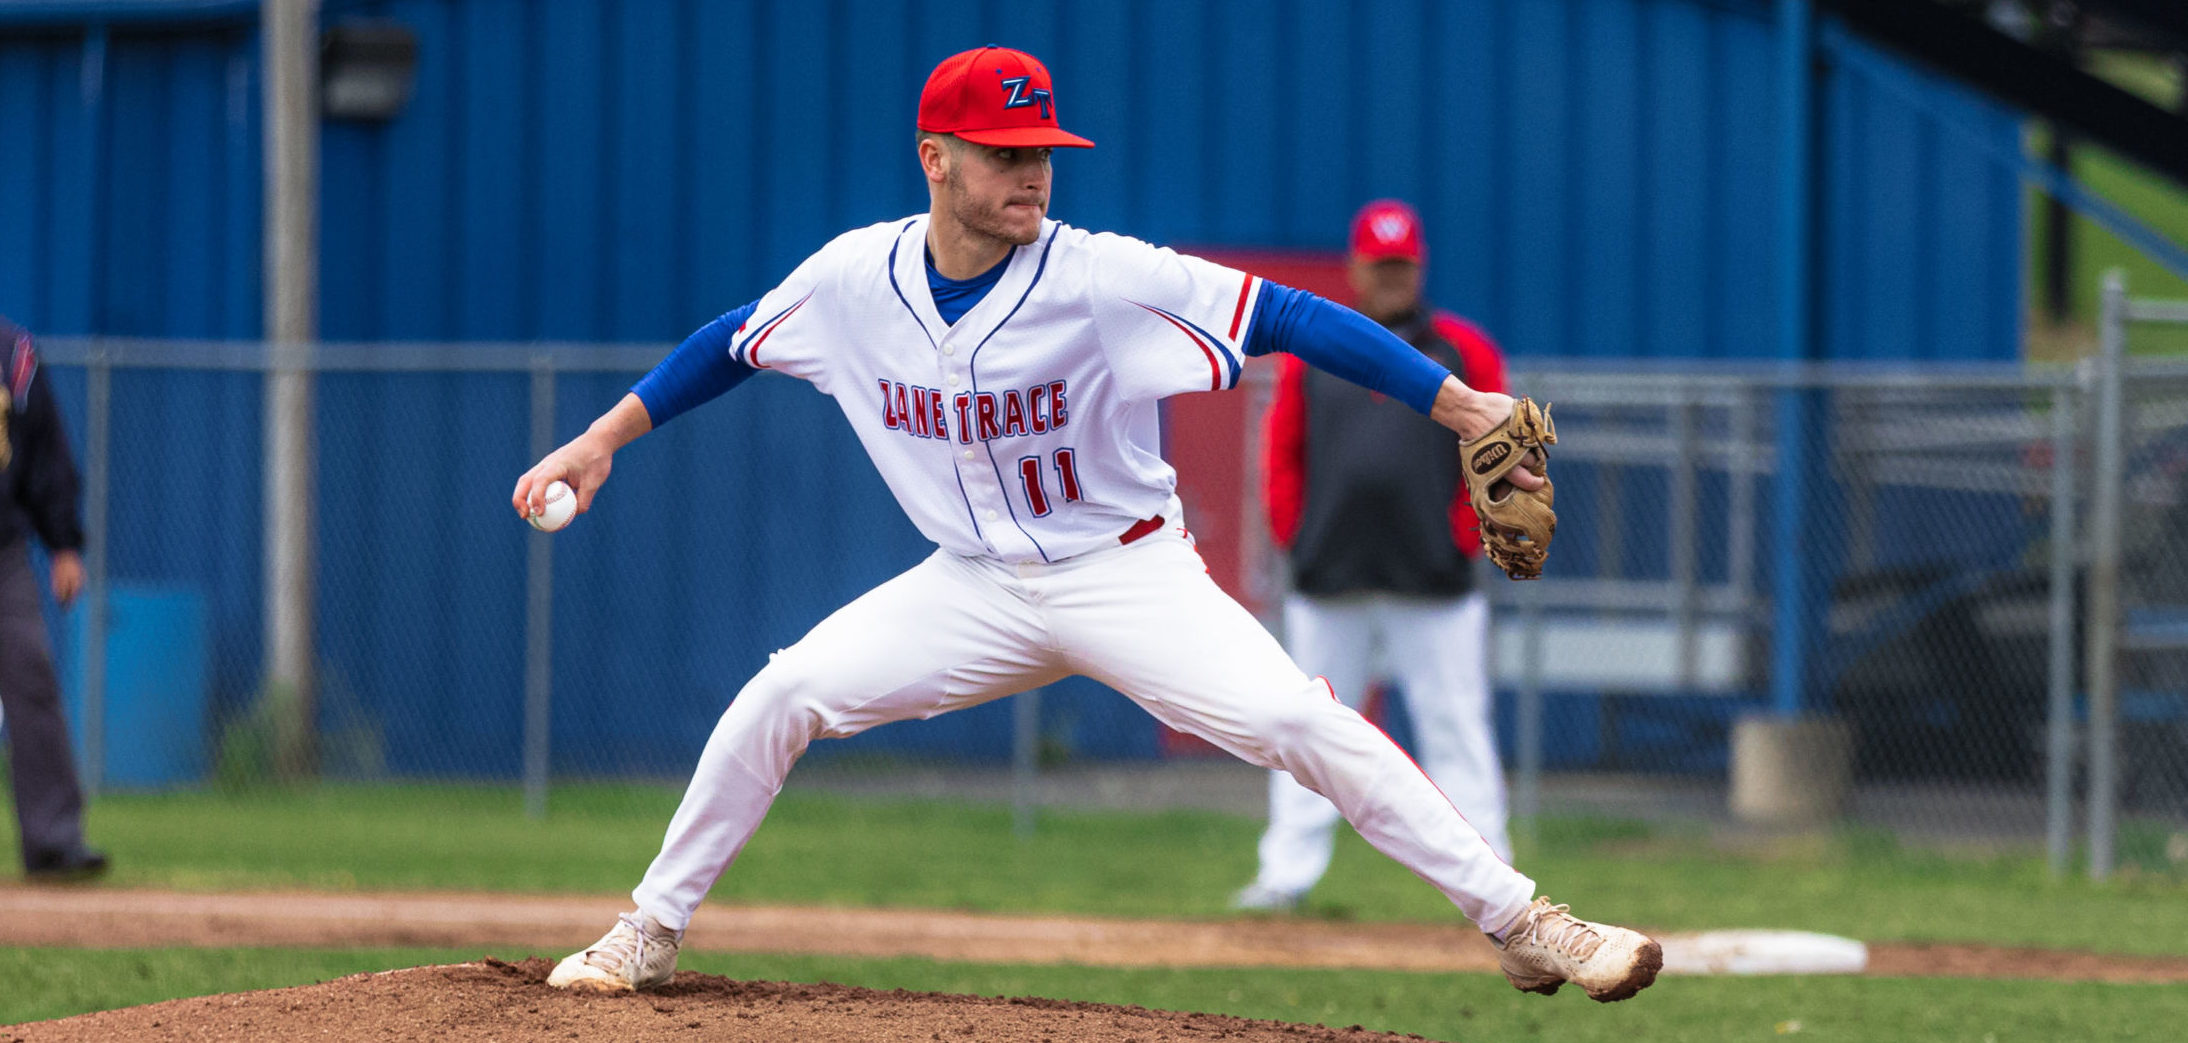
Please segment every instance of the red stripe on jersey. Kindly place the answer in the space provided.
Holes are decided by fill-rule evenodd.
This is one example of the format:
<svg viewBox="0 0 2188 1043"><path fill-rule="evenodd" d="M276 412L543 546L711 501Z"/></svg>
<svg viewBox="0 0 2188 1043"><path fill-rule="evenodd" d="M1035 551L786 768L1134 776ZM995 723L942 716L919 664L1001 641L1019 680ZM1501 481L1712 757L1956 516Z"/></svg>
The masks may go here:
<svg viewBox="0 0 2188 1043"><path fill-rule="evenodd" d="M1254 277L1249 273L1244 278L1234 310L1234 315L1227 336L1230 341L1236 345L1239 341L1239 332Z"/></svg>
<svg viewBox="0 0 2188 1043"><path fill-rule="evenodd" d="M1201 350L1208 360L1211 370L1211 391L1223 390L1223 372L1219 361L1214 351L1198 336L1185 326L1161 311L1143 304L1138 305L1168 322L1176 328Z"/></svg>
<svg viewBox="0 0 2188 1043"><path fill-rule="evenodd" d="M758 335L746 349L748 364L755 368L767 368L758 360L758 352L762 343L793 314L808 301L812 295L810 291L806 297L802 298Z"/></svg>

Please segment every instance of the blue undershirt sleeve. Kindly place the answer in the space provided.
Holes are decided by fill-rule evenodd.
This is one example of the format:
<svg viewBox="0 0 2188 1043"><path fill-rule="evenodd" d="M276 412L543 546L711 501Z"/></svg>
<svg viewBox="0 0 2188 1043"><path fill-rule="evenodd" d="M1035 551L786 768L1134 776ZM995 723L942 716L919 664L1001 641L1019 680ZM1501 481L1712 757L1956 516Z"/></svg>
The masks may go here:
<svg viewBox="0 0 2188 1043"><path fill-rule="evenodd" d="M1265 282L1256 306L1247 342L1247 355L1255 356L1286 351L1315 367L1373 391L1385 394L1428 416L1438 392L1450 371L1367 317L1308 292Z"/></svg>
<svg viewBox="0 0 2188 1043"><path fill-rule="evenodd" d="M730 351L734 334L751 317L757 306L757 300L725 314L693 333L630 389L645 405L652 427L659 428L669 420L732 389L758 371L737 360Z"/></svg>

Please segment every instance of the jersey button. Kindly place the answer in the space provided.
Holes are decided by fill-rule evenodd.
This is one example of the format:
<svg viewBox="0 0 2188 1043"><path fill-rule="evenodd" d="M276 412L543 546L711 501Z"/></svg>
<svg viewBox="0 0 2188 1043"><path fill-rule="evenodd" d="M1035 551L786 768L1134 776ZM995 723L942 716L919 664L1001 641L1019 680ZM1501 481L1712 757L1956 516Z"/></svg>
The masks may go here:
<svg viewBox="0 0 2188 1043"><path fill-rule="evenodd" d="M968 449L963 451L962 455L965 460L970 460L974 459L974 453L972 450Z"/></svg>
<svg viewBox="0 0 2188 1043"><path fill-rule="evenodd" d="M947 376L947 383L953 387L958 385L960 379L958 374L952 373Z"/></svg>
<svg viewBox="0 0 2188 1043"><path fill-rule="evenodd" d="M945 356L954 356L955 352L953 345L947 345L943 347L942 351Z"/></svg>
<svg viewBox="0 0 2188 1043"><path fill-rule="evenodd" d="M987 520L991 521L995 521L999 519L999 512L992 509L989 509L986 513Z"/></svg>

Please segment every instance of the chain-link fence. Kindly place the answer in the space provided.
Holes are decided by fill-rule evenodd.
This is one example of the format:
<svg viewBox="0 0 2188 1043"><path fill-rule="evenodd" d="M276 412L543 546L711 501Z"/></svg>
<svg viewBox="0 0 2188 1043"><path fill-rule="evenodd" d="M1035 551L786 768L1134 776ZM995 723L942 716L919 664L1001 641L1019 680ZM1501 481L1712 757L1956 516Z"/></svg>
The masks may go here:
<svg viewBox="0 0 2188 1043"><path fill-rule="evenodd" d="M2112 534L2097 541L2091 588L2090 679L2089 800L2092 872L2102 875L2123 857L2147 857L2160 841L2178 845L2178 824L2188 820L2188 362L2152 359L2107 366L2098 385L2095 442L2110 458L2099 457L2095 520ZM2131 301L2116 273L2107 279L2104 303L2106 356L2124 359L2137 332L2188 327L2188 302Z"/></svg>
<svg viewBox="0 0 2188 1043"><path fill-rule="evenodd" d="M2188 820L2188 367L2166 372L2140 372L2130 382L2123 402L2125 479L2121 504L2118 662L2115 735L2117 800L2124 822L2146 819Z"/></svg>
<svg viewBox="0 0 2188 1043"><path fill-rule="evenodd" d="M1513 694L1518 812L1640 806L1573 780L1603 773L1677 814L1727 815L1726 777L1738 786L1732 735L1744 719L1824 720L1834 726L1833 768L1787 767L1792 785L1838 792L1819 802L1841 820L1926 839L2044 843L2061 870L2084 835L2091 872L2108 873L2122 849L2159 847L2188 821L2188 532L2188 364L2128 356L2133 329L2188 321L2188 306L2129 301L2116 283L2110 290L2105 352L2074 369L1878 365L1520 372L1522 387L1558 399L1560 532L1553 575L1537 584L1494 586L1502 612L1498 675ZM1668 775L1710 780L1699 789L1661 784Z"/></svg>
<svg viewBox="0 0 2188 1043"><path fill-rule="evenodd" d="M825 400L790 382L759 381L732 410L702 411L650 437L644 451L625 454L596 514L552 539L526 529L507 500L517 473L616 399L666 349L335 346L315 351L313 592L307 605L317 670L302 710L260 687L266 635L296 606L269 606L263 592L262 447L269 434L258 398L271 353L261 346L52 341L47 361L83 443L92 562L104 607L66 620L76 644L105 643L106 657L64 649L65 662L109 664L83 730L106 753L94 776L118 785L150 785L277 770L284 722L302 712L313 773L340 777L517 778L525 774L673 778L685 772L737 682L819 617L920 555L920 540L886 504L879 480ZM195 705L188 728L136 716L138 697L164 706ZM167 692L141 690L154 673Z"/></svg>
<svg viewBox="0 0 2188 1043"><path fill-rule="evenodd" d="M543 808L550 780L682 780L722 708L771 651L926 551L828 401L793 381L755 381L726 406L685 416L624 455L595 512L552 538L525 529L507 503L515 475L614 401L666 346L327 346L291 358L254 344L49 341L46 362L83 455L93 587L85 609L55 619L88 778L108 788L195 787L283 776L522 783ZM1494 586L1500 730L1520 815L1571 807L1592 792L1723 816L1732 734L1747 719L1828 719L1844 726L1842 815L1906 835L2049 840L2058 860L2082 830L2188 818L2188 558L2178 532L2188 464L2188 368L2139 361L2124 371L2116 685L2099 676L2101 584L2091 579L2103 511L2103 363L2069 370L1871 365L1521 368L1518 384L1557 403L1560 531L1549 579ZM915 769L968 768L991 780L986 795L1025 794L1036 764L1119 763L1138 771L1191 754L1115 693L1075 680L1042 693L816 747L811 758L878 792L904 793ZM314 371L312 588L303 609L316 669L307 690L264 685L267 635L298 610L266 598L265 453L264 383L276 360Z"/></svg>
<svg viewBox="0 0 2188 1043"><path fill-rule="evenodd" d="M1899 831L1944 836L2042 835L2046 825L2047 738L2058 683L2051 657L2071 654L2072 607L2050 564L2073 547L2054 507L2056 491L2074 476L2072 416L2081 392L2075 372L1957 367L1947 370L1862 366L1769 368L1728 365L1692 372L1522 372L1522 387L1557 399L1560 529L1554 574L1537 584L1493 586L1504 613L1499 675L1517 691L1520 814L1534 810L1538 773L1576 770L1725 777L1738 720L1757 715L1835 720L1846 734L1837 769L1803 783L1847 788L1836 806L1849 816Z"/></svg>

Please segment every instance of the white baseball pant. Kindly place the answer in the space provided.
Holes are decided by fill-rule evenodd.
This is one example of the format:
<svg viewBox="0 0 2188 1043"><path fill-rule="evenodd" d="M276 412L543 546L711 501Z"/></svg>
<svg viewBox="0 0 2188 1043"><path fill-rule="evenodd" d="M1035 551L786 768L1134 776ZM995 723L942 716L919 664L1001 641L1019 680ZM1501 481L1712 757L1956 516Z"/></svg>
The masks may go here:
<svg viewBox="0 0 2188 1043"><path fill-rule="evenodd" d="M1533 900L1534 882L1508 865L1384 733L1333 697L1326 683L1303 675L1270 634L1212 581L1183 527L1174 523L1143 539L1050 564L1013 564L941 551L832 614L750 680L718 721L658 855L633 895L639 909L671 928L682 929L713 884L753 835L797 758L816 738L849 736L890 721L931 717L1081 673L1108 684L1171 727L1194 734L1256 765L1287 771L1330 800L1370 843L1435 886L1477 924L1500 928Z"/></svg>
<svg viewBox="0 0 2188 1043"><path fill-rule="evenodd" d="M1354 709L1364 708L1373 680L1386 675L1403 687L1423 771L1501 857L1509 859L1505 784L1493 739L1490 686L1487 674L1488 609L1485 596L1477 592L1458 598L1428 598L1383 593L1317 598L1294 594L1285 602L1286 641L1296 662L1325 676L1340 700ZM1323 877L1331 860L1340 809L1281 770L1270 773L1269 822L1259 844L1258 888L1284 894L1303 895ZM1376 670L1378 650L1386 669Z"/></svg>

